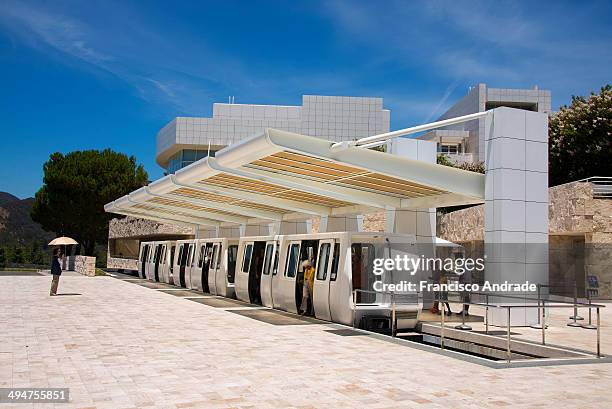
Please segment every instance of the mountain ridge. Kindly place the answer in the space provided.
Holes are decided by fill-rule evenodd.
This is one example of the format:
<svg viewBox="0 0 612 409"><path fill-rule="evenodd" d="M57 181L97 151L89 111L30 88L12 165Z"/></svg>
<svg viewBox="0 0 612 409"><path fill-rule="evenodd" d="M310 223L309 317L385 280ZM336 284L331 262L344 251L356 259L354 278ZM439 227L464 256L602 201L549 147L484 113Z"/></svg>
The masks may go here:
<svg viewBox="0 0 612 409"><path fill-rule="evenodd" d="M21 199L7 192L0 192L0 245L28 245L37 242L41 244L46 244L55 236L53 233L44 231L40 225L31 219L30 212L34 203L34 198L29 198Z"/></svg>

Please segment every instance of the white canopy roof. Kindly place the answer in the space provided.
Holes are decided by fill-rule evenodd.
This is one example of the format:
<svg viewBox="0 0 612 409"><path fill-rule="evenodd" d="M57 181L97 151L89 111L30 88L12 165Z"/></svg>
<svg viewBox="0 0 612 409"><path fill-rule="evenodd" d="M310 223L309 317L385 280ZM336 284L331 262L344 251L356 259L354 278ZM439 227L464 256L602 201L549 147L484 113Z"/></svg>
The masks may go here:
<svg viewBox="0 0 612 409"><path fill-rule="evenodd" d="M219 151L216 157L205 158L110 203L105 206L105 211L178 224L213 226L257 223L304 218L307 214L323 216L372 212L378 209L405 208L426 208L484 202L484 175L441 165L427 163L363 148L353 144L339 144L318 138L272 129L267 129L259 134Z"/></svg>

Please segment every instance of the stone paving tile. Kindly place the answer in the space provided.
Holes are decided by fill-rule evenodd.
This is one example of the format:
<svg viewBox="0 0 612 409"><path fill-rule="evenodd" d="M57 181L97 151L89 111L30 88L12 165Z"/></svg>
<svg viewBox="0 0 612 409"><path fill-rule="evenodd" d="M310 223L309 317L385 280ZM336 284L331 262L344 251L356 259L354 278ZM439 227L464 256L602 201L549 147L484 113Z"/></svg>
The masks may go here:
<svg viewBox="0 0 612 409"><path fill-rule="evenodd" d="M83 294L75 297L48 297L49 277L0 277L0 387L70 387L71 404L41 405L19 404L5 407L25 408L36 407L116 409L127 408L319 408L485 408L522 407L612 408L612 364L597 364L501 369L494 369L368 337L334 335L328 325L277 326L109 277L62 277L59 292ZM612 334L608 323L602 330L603 352L612 351ZM612 319L612 312L604 311L603 320Z"/></svg>

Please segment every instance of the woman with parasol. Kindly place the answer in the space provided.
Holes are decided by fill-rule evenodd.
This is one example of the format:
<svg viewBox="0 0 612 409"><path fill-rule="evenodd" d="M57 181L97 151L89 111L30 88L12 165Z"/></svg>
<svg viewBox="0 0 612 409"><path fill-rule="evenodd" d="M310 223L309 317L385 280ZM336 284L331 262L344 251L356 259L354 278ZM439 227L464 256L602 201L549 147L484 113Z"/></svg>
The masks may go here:
<svg viewBox="0 0 612 409"><path fill-rule="evenodd" d="M68 237L60 237L53 240L48 244L51 246L59 246L53 249L53 253L51 265L51 273L53 277L50 292L50 296L56 296L59 282L59 278L62 273L61 262L60 263L63 253L60 246L73 245L78 243L76 241Z"/></svg>

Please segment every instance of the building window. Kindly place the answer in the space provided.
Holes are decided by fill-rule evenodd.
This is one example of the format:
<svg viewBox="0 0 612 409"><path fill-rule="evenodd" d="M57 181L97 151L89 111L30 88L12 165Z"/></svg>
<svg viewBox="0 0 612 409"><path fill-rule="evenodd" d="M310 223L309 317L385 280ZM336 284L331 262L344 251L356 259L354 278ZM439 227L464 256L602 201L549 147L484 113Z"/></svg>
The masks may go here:
<svg viewBox="0 0 612 409"><path fill-rule="evenodd" d="M461 145L453 144L441 144L438 151L439 153L450 154L456 154L460 152L461 151L460 146Z"/></svg>
<svg viewBox="0 0 612 409"><path fill-rule="evenodd" d="M182 150L171 156L168 162L168 165L166 169L167 173L170 174L174 173L178 170L187 166L195 162L208 156L208 149L202 150ZM210 156L214 158L216 151L210 150Z"/></svg>

